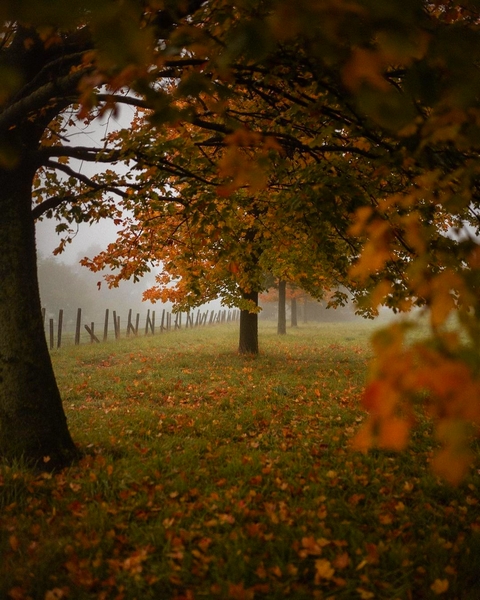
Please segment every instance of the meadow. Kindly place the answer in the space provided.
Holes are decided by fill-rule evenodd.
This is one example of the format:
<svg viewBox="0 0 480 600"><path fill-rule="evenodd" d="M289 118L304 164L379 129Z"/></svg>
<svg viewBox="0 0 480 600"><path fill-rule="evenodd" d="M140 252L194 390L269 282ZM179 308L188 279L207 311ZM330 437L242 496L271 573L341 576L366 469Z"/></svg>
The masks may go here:
<svg viewBox="0 0 480 600"><path fill-rule="evenodd" d="M480 460L473 464L468 478L458 487L448 486L431 473L429 463L436 446L429 420L420 414L409 447L400 454L376 450L364 455L350 449L350 440L366 416L359 402L367 371L372 323L302 325L280 338L273 324L260 324L261 355L255 358L236 354L238 324L185 330L149 337L53 350L52 356L72 435L84 454L82 461L58 474L32 473L20 464L0 467L0 598L16 600L111 600L170 600L371 599L400 600L440 598L472 600L480 599Z"/></svg>

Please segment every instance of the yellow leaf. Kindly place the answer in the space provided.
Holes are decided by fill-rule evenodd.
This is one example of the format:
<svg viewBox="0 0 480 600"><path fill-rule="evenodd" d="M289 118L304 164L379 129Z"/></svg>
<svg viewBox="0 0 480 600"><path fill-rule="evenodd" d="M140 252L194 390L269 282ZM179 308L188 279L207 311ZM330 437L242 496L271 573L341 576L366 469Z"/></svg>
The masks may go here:
<svg viewBox="0 0 480 600"><path fill-rule="evenodd" d="M431 586L432 591L436 594L439 595L447 591L449 587L449 583L447 579L436 579L432 585Z"/></svg>
<svg viewBox="0 0 480 600"><path fill-rule="evenodd" d="M364 600L369 600L375 597L374 593L368 591L362 588L356 588L356 590L360 596L361 599Z"/></svg>
<svg viewBox="0 0 480 600"><path fill-rule="evenodd" d="M323 559L317 559L315 562L315 584L319 584L322 579L330 580L334 576L335 571L331 564L329 560Z"/></svg>

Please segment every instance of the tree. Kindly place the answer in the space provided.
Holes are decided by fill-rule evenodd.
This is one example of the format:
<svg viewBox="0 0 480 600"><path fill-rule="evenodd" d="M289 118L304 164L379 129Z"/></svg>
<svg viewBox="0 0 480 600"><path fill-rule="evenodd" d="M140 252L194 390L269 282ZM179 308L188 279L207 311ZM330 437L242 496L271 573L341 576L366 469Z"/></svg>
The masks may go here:
<svg viewBox="0 0 480 600"><path fill-rule="evenodd" d="M34 218L51 213L53 209L69 205L72 209L71 218L80 221L99 218L103 212L98 200L104 190L122 192L122 182L117 182L117 187L102 183L98 184L71 169L64 161L67 156L89 161L99 160L112 161L114 157L99 158L101 148L72 148L61 144L69 118L64 111L73 104L83 102L82 114L91 118L119 102L136 103L136 97L115 95L115 91L135 79L137 86L145 85L145 72L152 57L152 31L157 31L162 25L147 17L166 17L167 25L175 22L176 14L152 12L147 3L143 14L134 3L120 7L111 2L76 3L74 7L62 8L60 2L44 9L28 2L2 8L3 23L0 47L0 70L4 84L0 102L0 208L2 215L0 222L0 326L2 333L0 344L0 455L7 458L23 457L26 461L55 468L65 464L78 455L68 429L43 332L36 266ZM57 180L56 171L69 177L61 192L47 198L45 192L32 211L32 191L35 179L39 193L48 191ZM109 85L106 94L94 94L94 86ZM111 30L122 31L121 42L105 31ZM77 204L81 199L92 202L89 210ZM46 169L40 183L37 175L42 167ZM90 111L98 102L99 110Z"/></svg>
<svg viewBox="0 0 480 600"><path fill-rule="evenodd" d="M243 311L248 304L255 309L255 303L247 302L245 294L263 291L265 272L295 280L316 294L322 294L327 281L347 283L348 256L353 245L345 241L353 207L369 201L363 190L353 182L339 178L334 163L351 172L365 157L363 151L348 140L344 140L306 152L292 133L285 134L285 126L270 129L278 107L274 102L277 96L289 97L283 83L266 94L256 89L264 77L261 68L252 81L243 82L245 68L239 65L239 82L227 94L223 81L212 83L215 73L201 72L211 83L207 90L199 86L197 94L184 98L180 93L184 82L180 77L169 86L177 112L187 115L184 120L152 131L149 114L139 115L132 130L115 133L109 140L115 144L116 155L134 158L141 189L148 199L139 205L137 197L121 201L128 211L117 241L93 260L84 262L96 271L106 266L117 270L116 277L106 277L112 286L122 279L143 274L147 265L162 264L163 273L158 277L158 286L146 294L147 299L171 300L179 307L188 307L219 296L229 305L238 305ZM302 132L316 138L321 132L327 140L332 133L332 118L327 116L319 122L316 117L302 123ZM321 185L326 189L319 220L319 198L296 190ZM298 135L299 125L287 115L295 108L285 103L285 122ZM345 204L340 207L332 190L343 191L346 196ZM211 112L212 101L221 106L221 114ZM320 169L313 168L322 160ZM250 128L244 127L247 118Z"/></svg>

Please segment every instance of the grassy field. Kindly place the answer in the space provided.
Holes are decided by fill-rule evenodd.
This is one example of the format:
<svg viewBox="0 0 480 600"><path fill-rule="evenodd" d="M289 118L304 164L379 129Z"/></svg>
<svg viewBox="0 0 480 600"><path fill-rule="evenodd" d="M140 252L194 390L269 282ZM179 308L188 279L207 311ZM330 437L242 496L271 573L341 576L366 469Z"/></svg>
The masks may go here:
<svg viewBox="0 0 480 600"><path fill-rule="evenodd" d="M450 489L430 473L429 464L434 446L429 422L420 418L409 449L399 455L377 451L364 455L349 450L349 442L365 415L359 404L369 355L368 342L372 324L305 325L278 338L273 325L261 324L261 357L238 357L236 325L229 325L176 332L160 336L62 349L52 354L73 437L86 454L82 462L57 475L35 475L21 468L0 466L0 599L24 600L93 599L241 600L334 598L343 600L453 598L472 600L480 599L480 477L477 463L462 486Z"/></svg>

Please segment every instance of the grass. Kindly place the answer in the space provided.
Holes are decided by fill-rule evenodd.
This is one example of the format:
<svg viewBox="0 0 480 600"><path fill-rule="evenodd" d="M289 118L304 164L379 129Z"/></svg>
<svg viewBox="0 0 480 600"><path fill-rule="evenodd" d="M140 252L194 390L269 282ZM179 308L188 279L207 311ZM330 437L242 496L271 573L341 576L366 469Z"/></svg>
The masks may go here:
<svg viewBox="0 0 480 600"><path fill-rule="evenodd" d="M365 416L358 402L366 375L370 323L302 326L279 338L272 325L261 324L261 355L257 358L238 356L236 325L182 331L160 336L61 349L52 355L73 437L86 454L82 462L57 475L34 475L20 465L0 468L0 598L19 600L98 599L238 600L294 598L379 599L480 598L480 477L476 467L461 486L452 489L433 476L428 468L434 447L429 423L421 418L408 449L400 455L377 451L364 455L351 451L348 443Z"/></svg>

